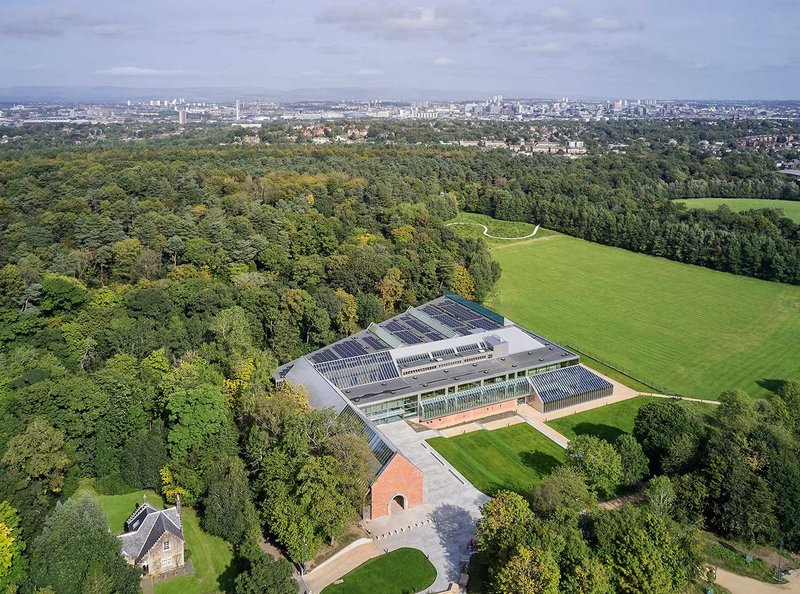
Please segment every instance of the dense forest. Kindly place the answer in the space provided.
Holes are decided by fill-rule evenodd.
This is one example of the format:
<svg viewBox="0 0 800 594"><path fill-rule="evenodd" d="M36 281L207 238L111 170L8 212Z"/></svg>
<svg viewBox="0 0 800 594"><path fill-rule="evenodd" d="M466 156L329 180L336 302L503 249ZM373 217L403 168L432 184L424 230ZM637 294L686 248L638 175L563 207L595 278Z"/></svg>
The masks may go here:
<svg viewBox="0 0 800 594"><path fill-rule="evenodd" d="M137 586L104 530L102 512L81 490L110 494L149 488L198 508L204 529L236 547L238 576L228 589L246 593L273 579L275 592L285 592L292 572L261 553L257 543L266 534L297 564L340 536L361 511L368 468L365 441L325 412L310 410L304 392L288 386L276 393L270 374L280 364L449 289L481 302L501 273L482 240L464 239L443 224L461 209L534 222L589 239L743 274L800 283L799 227L773 210L744 213L689 211L667 199L675 196L701 195L799 198L798 184L775 175L766 154L734 150L715 160L680 145L632 148L625 154L600 154L575 161L553 156L519 157L508 152L384 143L315 147L294 143L247 147L218 145L215 131L198 146L166 139L118 146L51 148L33 133L29 149L0 150L0 553L0 589L34 592L50 586L59 593L83 592L84 575L101 591L134 592ZM767 455L788 440L787 411L772 435L761 423L719 446ZM750 530L754 521L707 517L716 529L764 540L796 531L776 507L769 531ZM730 494L735 507L754 493L774 502L781 498L769 466L753 467L745 477L751 491ZM712 439L699 434L678 440L688 461L711 449ZM654 473L683 472L684 466L666 467L642 441Z"/></svg>
<svg viewBox="0 0 800 594"><path fill-rule="evenodd" d="M257 546L263 529L298 563L340 534L361 513L369 452L363 438L322 411L310 411L302 391L285 389L275 394L270 376L275 366L448 289L481 300L500 274L482 241L459 238L440 222L456 213L456 198L431 191L414 193L408 179L405 200L385 190L380 198L363 180L344 173L300 173L266 155L212 150L181 153L127 151L68 153L2 163L2 233L0 372L0 502L15 548L1 584L21 584L25 592L52 584L59 593L82 591L77 583L98 545L76 540L64 528L84 516L96 518L98 510L52 506L69 498L89 480L100 494L148 487L203 510L203 528L235 544L244 568L265 564ZM120 591L130 591L120 555L113 553L96 569Z"/></svg>

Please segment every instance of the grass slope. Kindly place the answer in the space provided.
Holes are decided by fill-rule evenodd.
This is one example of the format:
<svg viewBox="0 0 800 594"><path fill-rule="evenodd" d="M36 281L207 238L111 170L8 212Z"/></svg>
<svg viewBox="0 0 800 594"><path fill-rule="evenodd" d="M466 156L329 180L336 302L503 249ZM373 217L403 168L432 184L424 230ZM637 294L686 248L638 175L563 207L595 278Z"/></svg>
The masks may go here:
<svg viewBox="0 0 800 594"><path fill-rule="evenodd" d="M194 575L178 577L156 585L154 590L158 594L204 594L223 591L219 580L225 581L224 575L231 565L233 557L230 545L222 539L206 533L200 528L196 511L184 506L181 511L187 553L194 566ZM157 508L163 508L163 501L159 495L152 491L138 491L121 495L99 495L87 488L82 490L90 493L96 498L108 517L111 531L115 535L122 532L124 523L138 504L142 502L142 495L146 494L150 503Z"/></svg>
<svg viewBox="0 0 800 594"><path fill-rule="evenodd" d="M707 210L716 210L720 205L725 204L734 212L740 212L748 210L769 208L774 209L782 209L784 212L784 216L800 224L800 201L760 199L747 199L741 198L737 199L727 198L697 198L695 199L683 199L674 201L685 204L690 208L701 208Z"/></svg>
<svg viewBox="0 0 800 594"><path fill-rule="evenodd" d="M384 555L369 560L344 576L341 584L331 584L323 589L322 594L411 594L424 591L435 582L437 571L422 551L411 548L400 548Z"/></svg>
<svg viewBox="0 0 800 594"><path fill-rule="evenodd" d="M496 430L481 430L447 438L437 437L427 441L433 447L469 481L479 490L489 495L503 489L526 493L545 476L564 460L564 450L525 422Z"/></svg>
<svg viewBox="0 0 800 594"><path fill-rule="evenodd" d="M482 224L486 226L490 235L512 238L525 237L534 231L536 225L522 222L498 220L485 215L469 213L460 213L447 223L472 223L470 224L458 224L453 226L454 230L463 237L470 237L474 238L481 237L490 245L496 245L512 243L514 241L494 239L483 235L483 229L476 224ZM552 231L540 228L535 237L539 238L553 233Z"/></svg>
<svg viewBox="0 0 800 594"><path fill-rule="evenodd" d="M638 411L643 405L649 402L665 400L654 397L641 396L549 421L548 425L571 440L579 435L590 434L613 442L619 435L632 432L635 418ZM709 420L714 411L715 405L684 401L680 404L690 411L704 416Z"/></svg>
<svg viewBox="0 0 800 594"><path fill-rule="evenodd" d="M488 306L534 331L601 360L658 389L688 396L712 399L727 389L742 388L754 397L766 395L770 380L794 379L800 376L800 288L720 272L597 244L562 235L495 246L491 251L504 270Z"/></svg>

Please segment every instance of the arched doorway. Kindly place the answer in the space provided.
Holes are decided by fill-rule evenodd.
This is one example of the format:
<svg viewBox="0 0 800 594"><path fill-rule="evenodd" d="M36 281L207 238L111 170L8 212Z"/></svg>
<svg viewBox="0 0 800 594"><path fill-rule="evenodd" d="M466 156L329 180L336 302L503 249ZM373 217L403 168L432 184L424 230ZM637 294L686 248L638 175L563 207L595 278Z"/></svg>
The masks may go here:
<svg viewBox="0 0 800 594"><path fill-rule="evenodd" d="M403 511L407 508L407 500L404 494L398 494L393 497L389 503L388 510L389 514L397 513Z"/></svg>

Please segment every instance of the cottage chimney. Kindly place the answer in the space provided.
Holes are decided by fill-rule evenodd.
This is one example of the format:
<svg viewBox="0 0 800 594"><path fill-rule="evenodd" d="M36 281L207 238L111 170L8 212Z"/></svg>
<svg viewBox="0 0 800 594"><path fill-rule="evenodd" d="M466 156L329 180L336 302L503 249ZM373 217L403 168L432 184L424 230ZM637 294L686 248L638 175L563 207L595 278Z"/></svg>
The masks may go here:
<svg viewBox="0 0 800 594"><path fill-rule="evenodd" d="M146 505L148 502L147 495L145 494L143 494L143 505Z"/></svg>
<svg viewBox="0 0 800 594"><path fill-rule="evenodd" d="M176 508L179 516L180 516L181 510L181 506L180 495L178 494L176 494Z"/></svg>

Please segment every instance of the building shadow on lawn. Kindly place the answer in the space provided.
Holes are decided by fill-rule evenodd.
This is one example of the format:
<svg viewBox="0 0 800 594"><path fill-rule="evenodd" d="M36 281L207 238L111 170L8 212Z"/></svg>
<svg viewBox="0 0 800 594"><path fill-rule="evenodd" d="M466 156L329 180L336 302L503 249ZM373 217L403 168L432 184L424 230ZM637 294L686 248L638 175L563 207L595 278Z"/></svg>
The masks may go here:
<svg viewBox="0 0 800 594"><path fill-rule="evenodd" d="M474 520L466 509L450 504L443 504L434 509L431 515L436 527L436 531L445 555L448 568L454 568L453 575L446 577L450 580L458 581L458 576L461 569L461 559L467 552L467 545L474 535Z"/></svg>
<svg viewBox="0 0 800 594"><path fill-rule="evenodd" d="M604 424L585 422L581 422L574 427L574 432L578 435L592 435L603 439L611 443L613 443L619 436L624 434L624 431L614 426Z"/></svg>
<svg viewBox="0 0 800 594"><path fill-rule="evenodd" d="M521 452L520 457L522 463L536 471L542 478L547 475L553 470L561 464L561 461L550 455L539 451Z"/></svg>

